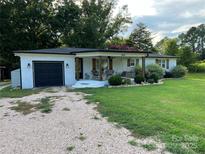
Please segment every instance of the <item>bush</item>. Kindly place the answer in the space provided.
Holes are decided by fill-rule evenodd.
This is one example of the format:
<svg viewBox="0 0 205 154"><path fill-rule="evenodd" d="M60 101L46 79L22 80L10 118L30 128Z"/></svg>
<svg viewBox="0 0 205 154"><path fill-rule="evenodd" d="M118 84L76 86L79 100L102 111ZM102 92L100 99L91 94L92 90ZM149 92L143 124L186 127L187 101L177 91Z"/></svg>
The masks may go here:
<svg viewBox="0 0 205 154"><path fill-rule="evenodd" d="M150 64L152 65L148 65L146 68L146 78L148 79L152 79L155 81L153 82L158 82L158 80L163 78L163 73L164 71L163 70L159 65L155 64Z"/></svg>
<svg viewBox="0 0 205 154"><path fill-rule="evenodd" d="M134 79L135 83L140 84L144 81L144 77L140 75L136 75L136 77Z"/></svg>
<svg viewBox="0 0 205 154"><path fill-rule="evenodd" d="M114 75L110 77L108 81L110 85L121 85L122 83L122 79L120 75Z"/></svg>
<svg viewBox="0 0 205 154"><path fill-rule="evenodd" d="M185 76L188 71L187 68L181 65L179 65L175 67L172 71L173 77L178 78Z"/></svg>
<svg viewBox="0 0 205 154"><path fill-rule="evenodd" d="M142 71L142 67L138 65L137 65L135 69L135 79L134 77L135 83L140 84L144 81L143 72Z"/></svg>
<svg viewBox="0 0 205 154"><path fill-rule="evenodd" d="M201 61L190 65L188 69L189 69L190 72L203 73L205 73L205 61Z"/></svg>
<svg viewBox="0 0 205 154"><path fill-rule="evenodd" d="M156 82L155 81L154 79L148 79L147 82L152 84Z"/></svg>
<svg viewBox="0 0 205 154"><path fill-rule="evenodd" d="M123 78L125 79L122 79L122 84L130 85L131 83L131 79L127 78Z"/></svg>
<svg viewBox="0 0 205 154"><path fill-rule="evenodd" d="M173 76L171 72L167 72L166 70L164 77L165 78L172 78Z"/></svg>
<svg viewBox="0 0 205 154"><path fill-rule="evenodd" d="M142 67L139 65L138 64L135 68L136 77L138 75L140 75L142 76Z"/></svg>

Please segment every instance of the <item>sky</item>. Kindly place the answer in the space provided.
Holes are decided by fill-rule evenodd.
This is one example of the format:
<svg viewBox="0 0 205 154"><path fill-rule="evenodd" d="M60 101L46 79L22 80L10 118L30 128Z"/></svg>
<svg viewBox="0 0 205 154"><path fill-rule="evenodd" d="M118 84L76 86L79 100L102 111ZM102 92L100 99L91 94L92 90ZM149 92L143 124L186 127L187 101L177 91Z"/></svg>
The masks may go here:
<svg viewBox="0 0 205 154"><path fill-rule="evenodd" d="M205 0L120 0L118 1L118 5L117 9L124 5L128 5L128 10L132 18L133 22L130 26L129 24L127 31L123 33L123 36L127 37L136 26L137 23L142 22L146 24L151 32L152 32L154 39L153 38L153 43L155 43L161 39L166 36L170 37L174 37L181 33L186 31L191 27L200 25L201 23L205 23Z"/></svg>

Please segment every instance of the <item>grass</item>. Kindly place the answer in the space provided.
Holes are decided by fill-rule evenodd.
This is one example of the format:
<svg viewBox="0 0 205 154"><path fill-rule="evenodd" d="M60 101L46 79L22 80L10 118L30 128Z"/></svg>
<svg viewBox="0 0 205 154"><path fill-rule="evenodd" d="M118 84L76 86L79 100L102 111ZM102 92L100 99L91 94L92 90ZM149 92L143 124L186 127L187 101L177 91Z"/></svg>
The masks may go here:
<svg viewBox="0 0 205 154"><path fill-rule="evenodd" d="M4 89L0 90L0 98L6 98L4 97L15 98L19 98L30 95L39 93L41 90L42 89L23 89L25 90L19 89L14 89L10 87L5 87L7 88L2 88Z"/></svg>
<svg viewBox="0 0 205 154"><path fill-rule="evenodd" d="M149 151L152 151L156 149L157 148L155 144L144 144L141 146Z"/></svg>
<svg viewBox="0 0 205 154"><path fill-rule="evenodd" d="M76 147L74 146L68 146L67 149L67 151L71 151Z"/></svg>
<svg viewBox="0 0 205 154"><path fill-rule="evenodd" d="M182 79L174 79L166 80L163 85L138 87L114 88L83 89L79 91L94 95L87 96L90 102L100 102L98 109L102 115L108 117L108 121L116 122L130 130L134 136L139 136L143 137L156 136L162 140L166 145L166 147L170 152L183 154L192 153L198 153L202 154L205 153L205 74L189 74L188 76Z"/></svg>
<svg viewBox="0 0 205 154"><path fill-rule="evenodd" d="M23 114L24 115L26 115L36 111L36 105L25 102L17 101L16 104L18 105L10 107L11 110L16 110L14 111L19 112Z"/></svg>
<svg viewBox="0 0 205 154"><path fill-rule="evenodd" d="M80 133L80 136L78 138L79 140L83 141L87 138L82 134L84 133Z"/></svg>
<svg viewBox="0 0 205 154"><path fill-rule="evenodd" d="M70 109L66 107L61 110L65 111L70 111Z"/></svg>
<svg viewBox="0 0 205 154"><path fill-rule="evenodd" d="M51 103L50 98L51 97L45 97L47 98L43 98L39 101L41 102L37 104L31 104L27 102L23 102L19 101L16 102L17 105L10 107L11 110L16 110L14 111L19 112L23 114L24 115L25 115L29 114L38 110L40 110L40 112L45 113L50 113L52 111L53 103Z"/></svg>
<svg viewBox="0 0 205 154"><path fill-rule="evenodd" d="M51 104L50 97L44 97L46 98L42 98L40 101L40 102L37 106L38 109L43 113L50 113L52 110L52 108L54 104L52 102Z"/></svg>
<svg viewBox="0 0 205 154"><path fill-rule="evenodd" d="M136 141L135 140L132 140L128 141L129 144L133 146L137 146L138 145Z"/></svg>

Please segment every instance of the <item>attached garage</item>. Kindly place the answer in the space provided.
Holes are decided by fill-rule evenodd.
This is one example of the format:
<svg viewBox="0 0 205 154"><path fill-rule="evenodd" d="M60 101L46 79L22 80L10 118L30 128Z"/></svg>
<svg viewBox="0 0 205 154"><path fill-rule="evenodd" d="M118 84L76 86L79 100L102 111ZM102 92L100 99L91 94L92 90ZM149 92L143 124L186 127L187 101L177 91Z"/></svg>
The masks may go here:
<svg viewBox="0 0 205 154"><path fill-rule="evenodd" d="M43 61L39 62L33 62L34 76L34 86L37 87L54 86L63 86L64 84L64 62L56 62Z"/></svg>

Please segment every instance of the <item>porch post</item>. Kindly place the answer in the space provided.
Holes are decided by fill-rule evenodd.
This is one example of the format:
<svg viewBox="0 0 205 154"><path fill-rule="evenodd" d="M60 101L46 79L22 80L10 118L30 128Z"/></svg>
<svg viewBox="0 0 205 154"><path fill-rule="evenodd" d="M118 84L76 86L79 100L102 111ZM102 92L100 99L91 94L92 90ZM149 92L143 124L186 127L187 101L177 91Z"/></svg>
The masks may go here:
<svg viewBox="0 0 205 154"><path fill-rule="evenodd" d="M145 77L145 57L142 57L142 75L144 79Z"/></svg>
<svg viewBox="0 0 205 154"><path fill-rule="evenodd" d="M104 79L102 77L103 72L102 71L102 57L100 55L99 60L99 65L100 69L99 72L100 80Z"/></svg>
<svg viewBox="0 0 205 154"><path fill-rule="evenodd" d="M75 65L76 63L76 79L79 80L79 58L77 56L76 61Z"/></svg>

